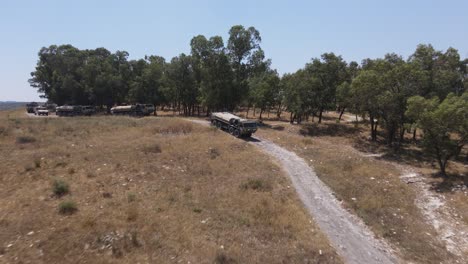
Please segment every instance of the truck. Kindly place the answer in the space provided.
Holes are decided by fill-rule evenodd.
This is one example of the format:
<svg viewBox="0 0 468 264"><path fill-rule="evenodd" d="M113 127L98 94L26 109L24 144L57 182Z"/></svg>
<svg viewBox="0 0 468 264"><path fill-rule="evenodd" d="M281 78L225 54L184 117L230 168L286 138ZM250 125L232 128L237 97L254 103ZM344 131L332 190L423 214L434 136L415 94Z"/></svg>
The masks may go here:
<svg viewBox="0 0 468 264"><path fill-rule="evenodd" d="M71 105L63 105L65 106L60 106L56 107L56 115L59 116L75 116L82 115L82 108L81 106Z"/></svg>
<svg viewBox="0 0 468 264"><path fill-rule="evenodd" d="M28 113L35 113L35 108L39 106L40 105L36 102L32 102L26 105L27 114Z"/></svg>
<svg viewBox="0 0 468 264"><path fill-rule="evenodd" d="M82 106L81 109L81 114L86 116L90 116L95 114L96 112L96 110L94 106Z"/></svg>
<svg viewBox="0 0 468 264"><path fill-rule="evenodd" d="M131 105L127 105L117 106L111 108L111 114L114 115L120 115L139 116L143 116L146 114L145 105L141 104L135 104Z"/></svg>
<svg viewBox="0 0 468 264"><path fill-rule="evenodd" d="M236 137L251 137L251 135L257 131L257 122L253 120L244 119L233 114L228 112L215 112L211 114L210 120L212 125L218 127L216 128L222 129L227 131L231 134Z"/></svg>
<svg viewBox="0 0 468 264"><path fill-rule="evenodd" d="M34 110L34 114L39 116L41 115L48 116L49 114L49 113L48 109L44 106L36 106Z"/></svg>
<svg viewBox="0 0 468 264"><path fill-rule="evenodd" d="M144 106L145 108L144 113L147 117L148 116L152 114L154 114L154 113L156 110L155 106L152 104L145 104Z"/></svg>

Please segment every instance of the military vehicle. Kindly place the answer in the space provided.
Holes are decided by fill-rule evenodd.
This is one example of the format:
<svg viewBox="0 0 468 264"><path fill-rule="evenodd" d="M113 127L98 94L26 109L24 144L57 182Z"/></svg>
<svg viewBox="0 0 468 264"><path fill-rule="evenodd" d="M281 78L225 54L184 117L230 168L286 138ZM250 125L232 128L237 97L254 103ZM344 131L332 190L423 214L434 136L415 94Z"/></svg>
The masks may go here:
<svg viewBox="0 0 468 264"><path fill-rule="evenodd" d="M211 114L211 124L216 127L222 129L227 130L228 132L236 137L249 137L257 131L257 125L256 121L244 119L241 118L228 112L216 112Z"/></svg>
<svg viewBox="0 0 468 264"><path fill-rule="evenodd" d="M56 115L59 116L75 116L82 115L82 107L80 106L65 105L63 106L56 107Z"/></svg>
<svg viewBox="0 0 468 264"><path fill-rule="evenodd" d="M89 116L90 116L96 113L96 110L94 106L82 106L81 110L82 114L82 115Z"/></svg>
<svg viewBox="0 0 468 264"><path fill-rule="evenodd" d="M136 104L132 105L125 105L113 107L111 109L111 114L114 115L122 115L137 116L141 116L145 115L145 105L141 104Z"/></svg>
<svg viewBox="0 0 468 264"><path fill-rule="evenodd" d="M154 113L156 110L155 106L151 104L146 104L144 105L145 107L145 111L144 109L145 115L149 116L148 115L154 114Z"/></svg>
<svg viewBox="0 0 468 264"><path fill-rule="evenodd" d="M39 116L42 115L48 116L49 114L49 113L48 109L44 106L37 106L36 108L35 106L34 114Z"/></svg>
<svg viewBox="0 0 468 264"><path fill-rule="evenodd" d="M35 108L39 106L39 104L35 102L32 102L26 105L27 114L28 113L35 113Z"/></svg>

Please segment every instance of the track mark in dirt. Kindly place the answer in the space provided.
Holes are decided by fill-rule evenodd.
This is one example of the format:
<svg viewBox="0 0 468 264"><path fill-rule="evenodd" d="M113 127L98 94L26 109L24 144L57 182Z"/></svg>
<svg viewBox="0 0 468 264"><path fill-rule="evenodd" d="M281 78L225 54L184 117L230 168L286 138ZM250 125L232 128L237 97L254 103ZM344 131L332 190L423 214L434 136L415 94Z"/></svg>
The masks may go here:
<svg viewBox="0 0 468 264"><path fill-rule="evenodd" d="M354 264L369 263L380 263L385 264L398 262L397 258L392 252L391 248L383 241L376 239L374 235L361 220L344 209L333 195L331 190L319 179L313 169L301 158L294 153L283 148L267 140L257 137L252 137L249 142L275 158L290 178L301 200L309 212L320 228L327 236L334 247L346 263ZM198 120L189 120L193 122L207 126L210 122Z"/></svg>

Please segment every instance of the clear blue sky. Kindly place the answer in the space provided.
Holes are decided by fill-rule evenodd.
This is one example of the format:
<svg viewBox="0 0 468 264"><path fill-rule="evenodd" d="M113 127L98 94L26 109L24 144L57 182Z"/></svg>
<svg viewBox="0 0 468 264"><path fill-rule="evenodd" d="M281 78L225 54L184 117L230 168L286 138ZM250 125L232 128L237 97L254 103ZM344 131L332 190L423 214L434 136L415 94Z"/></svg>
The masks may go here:
<svg viewBox="0 0 468 264"><path fill-rule="evenodd" d="M164 56L167 60L183 52L189 53L189 42L192 37L199 34L207 36L221 35L226 42L228 29L237 24L256 27L261 32L262 46L268 58L272 59L274 67L281 73L293 72L300 68L313 57L317 57L324 52L334 52L341 55L347 61L381 57L387 52L396 52L406 57L411 54L418 43L432 43L436 49L444 50L451 46L458 49L462 58L468 57L468 0L447 0L443 1L419 0L311 1L243 1L200 0L194 1L154 1L84 0L76 1L54 0L2 0L0 4L0 48L2 55L0 66L0 100L16 100L25 101L38 100L38 94L27 82L30 72L34 70L39 48L53 44L71 44L81 49L103 47L112 51L127 50L131 59L140 58L147 54Z"/></svg>

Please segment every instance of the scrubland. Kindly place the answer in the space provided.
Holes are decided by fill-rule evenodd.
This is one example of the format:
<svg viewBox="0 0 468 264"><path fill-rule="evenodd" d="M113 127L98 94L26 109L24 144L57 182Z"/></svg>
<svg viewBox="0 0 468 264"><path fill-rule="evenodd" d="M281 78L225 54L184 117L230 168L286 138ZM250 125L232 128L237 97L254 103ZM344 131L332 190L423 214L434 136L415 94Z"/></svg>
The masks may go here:
<svg viewBox="0 0 468 264"><path fill-rule="evenodd" d="M273 117L269 120L265 120L265 125L257 132L258 136L272 141L297 153L313 166L321 180L331 188L338 199L342 201L343 205L363 220L374 232L379 237L384 238L392 244L395 249L399 251L403 259L409 262L428 263L453 263L458 259L447 250L443 242L437 238L436 230L425 218L415 202L419 195L411 186L399 178L410 167L431 180L434 187L432 191L436 192L445 181L436 176L436 167L421 156L407 158L409 151L407 146L399 153L384 147L379 142L373 145L369 143L366 124L355 125L348 122L337 123L334 113L329 113L322 124L308 122L301 125L292 125L286 122L282 122ZM447 198L446 206L451 206L461 221L466 221L466 207L468 200L466 192L444 192ZM451 174L462 173L464 166L459 162L454 162L450 167ZM418 147L410 146L421 151Z"/></svg>
<svg viewBox="0 0 468 264"><path fill-rule="evenodd" d="M289 180L271 159L249 144L214 129L200 126L178 119L149 117L137 119L122 117L27 118L22 111L0 112L0 212L0 262L13 263L274 263L341 263L340 259L300 203Z"/></svg>

